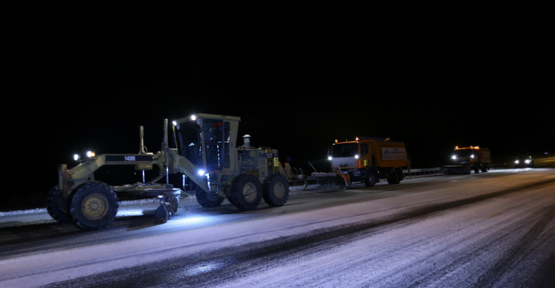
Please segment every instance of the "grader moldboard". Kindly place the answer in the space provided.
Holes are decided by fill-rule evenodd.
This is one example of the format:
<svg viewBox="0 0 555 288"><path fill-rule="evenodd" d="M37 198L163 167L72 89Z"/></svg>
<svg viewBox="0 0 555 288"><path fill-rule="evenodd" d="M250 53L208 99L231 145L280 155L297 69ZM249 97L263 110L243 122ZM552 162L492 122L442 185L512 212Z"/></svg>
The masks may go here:
<svg viewBox="0 0 555 288"><path fill-rule="evenodd" d="M89 157L73 168L68 170L66 163L59 166L59 184L50 190L47 201L47 210L51 217L61 223L72 223L82 230L98 230L107 227L115 218L119 206L117 193L127 193L144 198L159 198L161 203L155 213L157 220L164 223L177 211L182 190L169 184L168 174L183 173L195 186L194 193L199 204L204 207L218 207L226 199L240 210L251 210L257 208L262 199L270 206L276 207L285 205L289 198L289 180L278 159L278 150L265 147L255 148L250 146L250 135L244 135L244 146L235 147L240 117L209 114L197 114L174 121L172 127L176 148L170 148L168 140L168 120L164 119L164 138L161 151L155 153L147 152L143 142L143 126L140 127L141 148L138 154L105 154ZM142 182L119 186L112 186L94 179L94 172L104 165L134 165L136 170L151 170L156 164L161 174L150 182ZM330 174L321 174L318 178L340 186L344 183L338 175ZM166 176L166 184L155 183Z"/></svg>

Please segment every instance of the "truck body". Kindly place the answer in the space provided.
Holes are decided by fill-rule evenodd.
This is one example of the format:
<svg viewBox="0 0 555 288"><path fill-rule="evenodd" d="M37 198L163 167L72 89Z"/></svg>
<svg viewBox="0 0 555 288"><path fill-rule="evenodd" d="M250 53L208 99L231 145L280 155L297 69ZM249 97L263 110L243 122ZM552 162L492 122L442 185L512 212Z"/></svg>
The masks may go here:
<svg viewBox="0 0 555 288"><path fill-rule="evenodd" d="M332 171L341 175L347 183L364 182L367 187L371 187L381 179L387 179L389 184L398 184L403 178L403 169L409 166L405 144L406 143L390 141L389 139L370 137L360 137L353 141L338 142L337 140L329 147L328 154L328 159L330 162Z"/></svg>
<svg viewBox="0 0 555 288"><path fill-rule="evenodd" d="M488 148L482 148L478 146L460 147L456 146L452 156L451 157L451 162L444 166L444 173L451 174L456 174L460 173L469 174L472 170L476 173L489 171L491 164L491 157L490 152Z"/></svg>

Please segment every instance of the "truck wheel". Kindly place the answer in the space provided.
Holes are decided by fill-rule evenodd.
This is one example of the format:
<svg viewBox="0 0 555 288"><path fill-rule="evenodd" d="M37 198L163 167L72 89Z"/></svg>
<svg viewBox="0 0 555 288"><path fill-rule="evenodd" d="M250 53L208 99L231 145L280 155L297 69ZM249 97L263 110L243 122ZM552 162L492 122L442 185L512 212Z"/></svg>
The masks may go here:
<svg viewBox="0 0 555 288"><path fill-rule="evenodd" d="M257 177L251 174L242 174L235 178L234 182L232 186L230 196L232 199L231 203L241 210L251 210L256 208L260 203L262 198L261 187L260 182Z"/></svg>
<svg viewBox="0 0 555 288"><path fill-rule="evenodd" d="M399 184L402 178L402 174L401 174L399 169L397 168L395 168L392 175L388 177L387 178L387 182L392 185L397 184Z"/></svg>
<svg viewBox="0 0 555 288"><path fill-rule="evenodd" d="M368 173L368 177L365 178L364 181L366 187L372 187L376 184L378 180L375 171L369 171Z"/></svg>
<svg viewBox="0 0 555 288"><path fill-rule="evenodd" d="M263 193L262 195L265 202L270 206L276 207L284 205L288 200L289 196L289 184L287 180L284 175L278 174L273 174L265 180L263 187Z"/></svg>
<svg viewBox="0 0 555 288"><path fill-rule="evenodd" d="M480 171L480 167L479 164L476 164L474 168L474 171L477 175Z"/></svg>
<svg viewBox="0 0 555 288"><path fill-rule="evenodd" d="M199 188L195 190L195 195L198 203L203 207L208 208L219 207L223 201L225 199L224 198L217 195L210 194L206 192Z"/></svg>
<svg viewBox="0 0 555 288"><path fill-rule="evenodd" d="M70 222L70 216L67 212L67 205L65 200L61 197L61 192L57 185L49 191L47 198L47 211L51 217L59 223L65 224Z"/></svg>
<svg viewBox="0 0 555 288"><path fill-rule="evenodd" d="M90 182L77 187L75 192L70 196L70 211L73 224L79 228L85 230L99 230L104 228L114 221L119 206L117 196L107 184L100 182Z"/></svg>

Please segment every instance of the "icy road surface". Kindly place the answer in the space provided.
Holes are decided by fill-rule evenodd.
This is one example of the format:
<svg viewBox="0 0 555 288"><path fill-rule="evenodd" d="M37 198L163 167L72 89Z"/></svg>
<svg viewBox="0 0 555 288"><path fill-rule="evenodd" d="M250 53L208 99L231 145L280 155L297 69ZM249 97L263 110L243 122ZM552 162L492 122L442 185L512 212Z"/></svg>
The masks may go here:
<svg viewBox="0 0 555 288"><path fill-rule="evenodd" d="M510 169L470 175L430 177L404 180L400 185L380 184L371 188L357 187L335 192L293 192L290 203L280 208L262 208L249 212L232 212L231 208L200 209L180 203L180 210L185 210L163 225L147 225L132 229L138 223L125 219L114 221L115 226L102 231L82 232L69 225L58 224L46 219L15 221L13 214L3 215L11 221L0 221L0 287L269 287L555 287L555 169ZM21 217L44 217L39 213L21 214ZM56 237L52 230L60 232L64 237ZM42 234L38 235L31 231L33 227ZM33 224L21 226L26 221ZM150 219L144 216L138 220Z"/></svg>

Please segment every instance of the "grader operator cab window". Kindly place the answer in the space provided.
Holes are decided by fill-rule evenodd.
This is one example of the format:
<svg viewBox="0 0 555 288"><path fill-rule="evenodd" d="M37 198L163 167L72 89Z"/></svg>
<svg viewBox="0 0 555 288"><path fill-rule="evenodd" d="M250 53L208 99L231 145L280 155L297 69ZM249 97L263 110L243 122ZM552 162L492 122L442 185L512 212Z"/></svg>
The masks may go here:
<svg viewBox="0 0 555 288"><path fill-rule="evenodd" d="M186 158L194 164L198 166L202 161L202 150L200 144L199 146L200 140L200 127L197 123L193 122L188 122L186 123L182 123L178 129L178 139L179 151L182 156Z"/></svg>
<svg viewBox="0 0 555 288"><path fill-rule="evenodd" d="M204 120L203 126L204 132L204 146L206 154L206 167L209 171L212 170L221 170L222 166L222 155L224 134L223 127L223 121L219 120Z"/></svg>
<svg viewBox="0 0 555 288"><path fill-rule="evenodd" d="M206 168L209 170L220 170L225 167L226 168L230 168L230 123L219 120L204 120L203 127L205 140L206 162Z"/></svg>

